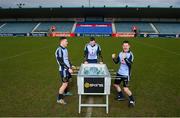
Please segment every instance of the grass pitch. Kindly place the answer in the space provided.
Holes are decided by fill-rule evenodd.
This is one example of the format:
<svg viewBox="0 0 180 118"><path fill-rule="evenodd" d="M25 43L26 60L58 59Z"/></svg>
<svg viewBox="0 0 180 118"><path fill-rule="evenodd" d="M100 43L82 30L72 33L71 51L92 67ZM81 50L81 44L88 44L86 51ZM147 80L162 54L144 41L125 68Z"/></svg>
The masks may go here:
<svg viewBox="0 0 180 118"><path fill-rule="evenodd" d="M63 106L56 103L56 98L60 82L57 63L56 62L54 54L58 44L58 38L40 37L0 37L0 116L86 116L86 108L82 108L82 113L78 115L78 101L76 77L73 77L70 87L73 96L65 98L68 103L67 105ZM135 108L128 108L127 104L128 100L121 102L114 100L116 93L112 87L109 103L109 114L106 114L104 108L93 108L92 112L92 116L180 116L180 62L180 39L146 38L136 38L132 39L120 38L97 38L97 42L101 45L104 62L110 68L117 70L119 66L112 63L111 54L114 53L118 54L121 49L121 44L123 40L130 40L132 46L131 47L135 57L132 69L132 77L130 83L130 88L135 96L136 102ZM69 55L73 64L79 66L82 62L84 45L89 42L88 37L84 38L69 38ZM101 97L97 96L98 97L93 99L97 102L103 102Z"/></svg>

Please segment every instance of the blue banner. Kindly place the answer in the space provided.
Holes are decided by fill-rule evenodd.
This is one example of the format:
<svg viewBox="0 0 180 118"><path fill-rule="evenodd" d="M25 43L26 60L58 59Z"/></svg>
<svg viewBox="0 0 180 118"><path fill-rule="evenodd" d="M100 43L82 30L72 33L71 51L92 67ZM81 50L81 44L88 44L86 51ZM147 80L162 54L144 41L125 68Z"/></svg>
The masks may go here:
<svg viewBox="0 0 180 118"><path fill-rule="evenodd" d="M140 37L148 37L152 38L159 37L172 38L180 38L180 34L140 34Z"/></svg>
<svg viewBox="0 0 180 118"><path fill-rule="evenodd" d="M90 36L103 37L109 37L113 35L111 34L81 34L77 33L77 34L74 35L77 36L85 36L92 37Z"/></svg>

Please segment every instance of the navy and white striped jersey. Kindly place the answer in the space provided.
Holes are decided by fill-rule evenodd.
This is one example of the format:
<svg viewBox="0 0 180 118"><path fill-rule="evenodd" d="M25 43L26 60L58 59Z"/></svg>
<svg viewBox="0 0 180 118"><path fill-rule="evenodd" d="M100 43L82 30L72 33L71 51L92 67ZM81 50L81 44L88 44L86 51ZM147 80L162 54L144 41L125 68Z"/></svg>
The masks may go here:
<svg viewBox="0 0 180 118"><path fill-rule="evenodd" d="M65 48L61 46L59 46L56 51L55 54L57 62L59 66L59 71L62 71L64 69L69 69L71 67L71 63L70 63L68 55L68 51L67 48Z"/></svg>
<svg viewBox="0 0 180 118"><path fill-rule="evenodd" d="M120 67L118 71L118 74L126 76L128 76L129 79L130 77L131 65L134 59L133 53L130 51L129 51L126 53L122 51L122 53L121 51L116 59L113 59L113 60L116 64L120 63Z"/></svg>
<svg viewBox="0 0 180 118"><path fill-rule="evenodd" d="M100 59L100 61L102 61L101 50L101 48L99 44L95 44L94 46L91 46L89 43L85 45L84 52L85 59L86 61L89 60L95 60L96 58L96 60Z"/></svg>

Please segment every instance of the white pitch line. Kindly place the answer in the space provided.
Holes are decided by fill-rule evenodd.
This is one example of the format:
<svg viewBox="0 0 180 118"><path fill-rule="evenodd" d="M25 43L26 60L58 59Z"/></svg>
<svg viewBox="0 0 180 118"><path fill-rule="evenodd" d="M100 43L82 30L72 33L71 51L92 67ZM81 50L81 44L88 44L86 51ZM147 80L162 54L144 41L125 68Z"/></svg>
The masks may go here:
<svg viewBox="0 0 180 118"><path fill-rule="evenodd" d="M24 56L23 55L31 53L37 51L50 47L48 46L40 48L37 50L38 49L35 50L25 51L21 53L11 56L3 58L0 59L0 62L4 61L15 58L20 56Z"/></svg>
<svg viewBox="0 0 180 118"><path fill-rule="evenodd" d="M93 108L91 107L89 107L87 108L86 117L91 117L92 116L92 112ZM92 96L90 96L88 100L88 104L93 104L94 102L94 100Z"/></svg>

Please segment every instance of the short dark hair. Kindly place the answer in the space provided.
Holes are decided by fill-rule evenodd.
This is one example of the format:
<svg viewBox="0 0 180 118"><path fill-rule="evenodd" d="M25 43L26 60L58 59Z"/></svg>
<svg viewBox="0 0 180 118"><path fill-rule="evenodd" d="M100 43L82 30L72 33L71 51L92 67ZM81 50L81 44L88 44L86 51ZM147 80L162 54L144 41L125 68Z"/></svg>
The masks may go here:
<svg viewBox="0 0 180 118"><path fill-rule="evenodd" d="M95 41L95 38L94 37L90 37L90 41Z"/></svg>
<svg viewBox="0 0 180 118"><path fill-rule="evenodd" d="M122 44L126 43L130 44L130 42L126 40L122 42Z"/></svg>
<svg viewBox="0 0 180 118"><path fill-rule="evenodd" d="M65 40L63 39L68 39L65 37L61 37L60 36L59 41Z"/></svg>

